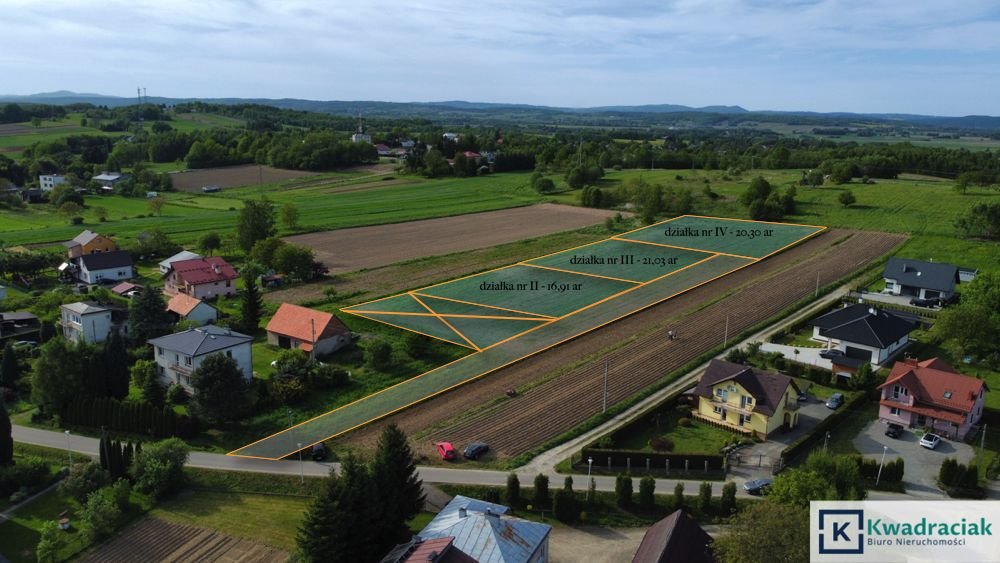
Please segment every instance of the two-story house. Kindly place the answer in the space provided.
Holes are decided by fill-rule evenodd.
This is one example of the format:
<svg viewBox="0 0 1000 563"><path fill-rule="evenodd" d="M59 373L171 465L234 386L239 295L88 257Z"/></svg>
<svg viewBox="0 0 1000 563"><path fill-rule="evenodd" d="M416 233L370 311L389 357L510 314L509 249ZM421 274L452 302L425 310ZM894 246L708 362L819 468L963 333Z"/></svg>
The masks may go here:
<svg viewBox="0 0 1000 563"><path fill-rule="evenodd" d="M198 299L202 299L233 295L237 293L235 281L238 277L236 270L222 258L218 256L176 261L171 263L166 278L164 292L170 295L182 293Z"/></svg>
<svg viewBox="0 0 1000 563"><path fill-rule="evenodd" d="M71 260L84 255L99 253L116 251L117 247L113 240L109 238L89 230L85 230L73 239L64 243L68 250L68 256Z"/></svg>
<svg viewBox="0 0 1000 563"><path fill-rule="evenodd" d="M41 190L45 192L49 192L59 185L65 184L67 180L65 176L58 174L54 174L50 175L39 175L39 185Z"/></svg>
<svg viewBox="0 0 1000 563"><path fill-rule="evenodd" d="M792 378L781 374L756 370L748 366L712 359L694 390L698 400L698 407L693 417L743 434L754 434L763 439L779 429L792 429L798 424L798 397L799 391Z"/></svg>
<svg viewBox="0 0 1000 563"><path fill-rule="evenodd" d="M221 354L234 359L248 381L252 378L252 353L251 349L252 337L229 329L210 325L196 328L149 340L153 348L158 373L162 382L168 385L179 384L190 390L192 374L209 355Z"/></svg>
<svg viewBox="0 0 1000 563"><path fill-rule="evenodd" d="M75 260L74 274L79 281L89 284L105 283L114 281L127 280L134 277L133 262L129 251L113 251L96 254L89 254L81 256Z"/></svg>
<svg viewBox="0 0 1000 563"><path fill-rule="evenodd" d="M918 323L895 313L862 304L855 304L831 311L814 319L810 322L813 327L813 335L812 339L826 344L826 349L820 355L833 363L833 372L846 377L853 375L863 362L869 362L874 368L887 362L903 350L909 343L909 334L918 327Z"/></svg>
<svg viewBox="0 0 1000 563"><path fill-rule="evenodd" d="M893 257L889 259L884 269L885 293L925 299L950 298L955 294L956 285L962 282L970 281L975 277L976 271L944 263L898 258Z"/></svg>
<svg viewBox="0 0 1000 563"><path fill-rule="evenodd" d="M108 339L115 326L111 309L92 302L77 302L61 305L60 310L60 323L64 339L76 342L85 342L91 344L102 342Z"/></svg>
<svg viewBox="0 0 1000 563"><path fill-rule="evenodd" d="M983 380L961 374L941 359L933 358L922 361L909 358L904 361L896 362L884 384L880 385L881 395L879 411L880 420L887 423L895 423L912 428L927 428L933 432L951 439L963 440L983 414L985 395L989 389Z"/></svg>

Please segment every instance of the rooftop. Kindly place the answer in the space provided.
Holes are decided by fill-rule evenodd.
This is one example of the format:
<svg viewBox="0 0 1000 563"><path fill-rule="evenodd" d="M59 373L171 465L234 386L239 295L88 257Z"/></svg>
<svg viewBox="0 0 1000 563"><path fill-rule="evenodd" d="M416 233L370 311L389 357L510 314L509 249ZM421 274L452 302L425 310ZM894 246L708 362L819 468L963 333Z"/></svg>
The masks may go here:
<svg viewBox="0 0 1000 563"><path fill-rule="evenodd" d="M109 309L93 302L76 302L62 305L61 308L70 311L79 315L85 315L109 311Z"/></svg>
<svg viewBox="0 0 1000 563"><path fill-rule="evenodd" d="M716 560L710 549L712 538L683 509L679 509L656 523L647 530L633 558L631 563L714 563Z"/></svg>
<svg viewBox="0 0 1000 563"><path fill-rule="evenodd" d="M887 348L917 328L917 324L887 311L861 304L856 304L841 308L825 314L811 321L812 326L819 327L821 336L848 342L866 345L876 348Z"/></svg>
<svg viewBox="0 0 1000 563"><path fill-rule="evenodd" d="M332 314L288 303L283 303L267 325L265 330L311 344L338 334L347 333L348 329ZM303 348L308 351L308 347Z"/></svg>
<svg viewBox="0 0 1000 563"><path fill-rule="evenodd" d="M920 362L913 359L897 362L893 366L889 376L879 389L885 388L897 384L902 384L909 390L917 407L967 414L972 411L981 392L989 389L983 380L961 374L945 362L936 357ZM960 415L955 422L963 422L965 417ZM938 414L937 418L949 418Z"/></svg>
<svg viewBox="0 0 1000 563"><path fill-rule="evenodd" d="M99 236L99 234L89 230L85 230L71 240L63 243L64 246L69 247L81 246L89 243Z"/></svg>
<svg viewBox="0 0 1000 563"><path fill-rule="evenodd" d="M185 317L189 314L196 308L203 303L203 301L194 297L181 293L179 293L170 298L167 304L166 309L183 317Z"/></svg>
<svg viewBox="0 0 1000 563"><path fill-rule="evenodd" d="M884 270L884 277L897 280L902 285L929 289L951 293L959 279L958 267L950 264L898 258L893 257L888 260Z"/></svg>
<svg viewBox="0 0 1000 563"><path fill-rule="evenodd" d="M79 260L89 271L126 267L131 267L133 263L131 255L128 251L120 250L114 251L80 255Z"/></svg>
<svg viewBox="0 0 1000 563"><path fill-rule="evenodd" d="M171 270L176 272L180 279L186 283L193 285L215 282L235 280L238 276L236 270L221 257L199 258L175 261L170 266Z"/></svg>
<svg viewBox="0 0 1000 563"><path fill-rule="evenodd" d="M713 386L726 381L733 381L741 386L754 397L755 401L754 411L770 416L774 414L781 403L782 397L790 384L798 393L798 388L790 377L777 373L755 370L750 367L721 360L713 359L709 364L699 381L695 391L698 396L709 398L713 397Z"/></svg>
<svg viewBox="0 0 1000 563"><path fill-rule="evenodd" d="M446 537L454 538L451 545L481 563L499 563L528 561L547 540L551 530L551 526L498 514L489 509L483 512L468 509L471 504L466 504L466 507L459 506L457 512L458 518L449 526L445 527L435 524L437 517L417 535L424 540ZM456 497L452 502L469 503L472 499Z"/></svg>
<svg viewBox="0 0 1000 563"><path fill-rule="evenodd" d="M191 356L199 356L214 353L235 346L252 342L252 337L229 329L210 325L196 328L149 340L151 345Z"/></svg>

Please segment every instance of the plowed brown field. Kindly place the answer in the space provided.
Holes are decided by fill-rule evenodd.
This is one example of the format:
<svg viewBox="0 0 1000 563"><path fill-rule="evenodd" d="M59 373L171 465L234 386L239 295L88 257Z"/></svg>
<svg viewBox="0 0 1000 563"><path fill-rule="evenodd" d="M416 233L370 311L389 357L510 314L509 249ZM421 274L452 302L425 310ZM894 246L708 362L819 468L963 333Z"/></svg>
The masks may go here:
<svg viewBox="0 0 1000 563"><path fill-rule="evenodd" d="M393 421L411 436L419 432L424 437L415 445L419 452L433 457L432 442L440 439L463 445L474 440L484 440L492 446L499 457L512 457L538 446L600 412L605 360L609 361L609 405L622 401L651 385L722 342L727 318L732 336L775 315L815 290L817 274L824 285L857 271L903 242L905 236L881 233L833 230L758 264L751 266L519 363L346 436L340 441L369 447L383 426ZM544 380L515 398L500 400L505 390ZM671 342L664 337L668 329L676 330L679 339ZM725 298L705 306L724 294Z"/></svg>

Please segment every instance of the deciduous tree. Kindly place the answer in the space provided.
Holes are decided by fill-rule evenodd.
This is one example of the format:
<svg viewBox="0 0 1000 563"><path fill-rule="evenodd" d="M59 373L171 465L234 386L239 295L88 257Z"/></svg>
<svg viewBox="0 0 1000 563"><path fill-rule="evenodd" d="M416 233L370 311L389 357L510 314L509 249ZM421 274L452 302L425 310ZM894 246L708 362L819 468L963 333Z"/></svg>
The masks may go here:
<svg viewBox="0 0 1000 563"><path fill-rule="evenodd" d="M264 197L259 200L246 200L237 217L237 237L239 246L248 254L257 241L265 239L275 234L275 214L274 205Z"/></svg>
<svg viewBox="0 0 1000 563"><path fill-rule="evenodd" d="M748 508L732 518L726 532L716 538L712 545L712 550L721 563L763 563L809 561L809 511L807 507L778 503L767 500L753 503ZM760 532L767 529L767 533Z"/></svg>
<svg viewBox="0 0 1000 563"><path fill-rule="evenodd" d="M239 420L248 413L252 405L252 389L235 360L220 353L210 355L203 360L201 364L191 375L191 385L194 391L192 407L197 414L207 420L222 423L231 423Z"/></svg>

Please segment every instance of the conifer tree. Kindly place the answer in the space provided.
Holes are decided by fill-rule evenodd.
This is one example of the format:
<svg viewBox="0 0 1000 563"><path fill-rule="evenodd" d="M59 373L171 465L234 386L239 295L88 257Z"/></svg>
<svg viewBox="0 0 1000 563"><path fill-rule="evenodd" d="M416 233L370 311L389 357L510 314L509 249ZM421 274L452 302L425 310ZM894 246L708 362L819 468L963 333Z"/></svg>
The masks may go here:
<svg viewBox="0 0 1000 563"><path fill-rule="evenodd" d="M378 500L375 504L382 513L378 519L383 531L377 536L382 542L385 552L397 543L410 537L407 522L423 510L425 499L421 481L418 477L413 453L406 436L395 424L390 424L381 433L372 467L372 475Z"/></svg>
<svg viewBox="0 0 1000 563"><path fill-rule="evenodd" d="M166 334L171 330L173 324L160 291L150 286L146 286L130 301L129 314L129 334L134 341L139 344L145 344L147 340Z"/></svg>
<svg viewBox="0 0 1000 563"><path fill-rule="evenodd" d="M105 341L102 355L103 363L103 369L107 383L106 387L109 395L119 400L123 399L128 395L130 374L129 356L123 339L117 331L112 331L111 336Z"/></svg>
<svg viewBox="0 0 1000 563"><path fill-rule="evenodd" d="M384 555L376 541L379 530L377 520L379 516L374 500L374 485L369 469L352 456L348 456L342 464L340 477L331 474L326 491L313 504L300 528L297 540L301 555L306 561L338 563L351 563L363 561L376 561Z"/></svg>
<svg viewBox="0 0 1000 563"><path fill-rule="evenodd" d="M2 363L0 363L0 387L14 388L21 375L19 363L13 345L12 340L8 340L3 350L3 354Z"/></svg>
<svg viewBox="0 0 1000 563"><path fill-rule="evenodd" d="M264 307L263 300L257 284L257 276L258 268L247 264L241 275L244 287L240 295L240 306L241 312L240 325L240 329L247 334L252 335L258 330Z"/></svg>
<svg viewBox="0 0 1000 563"><path fill-rule="evenodd" d="M4 400L0 397L0 466L9 465L13 460L13 449L12 426Z"/></svg>

